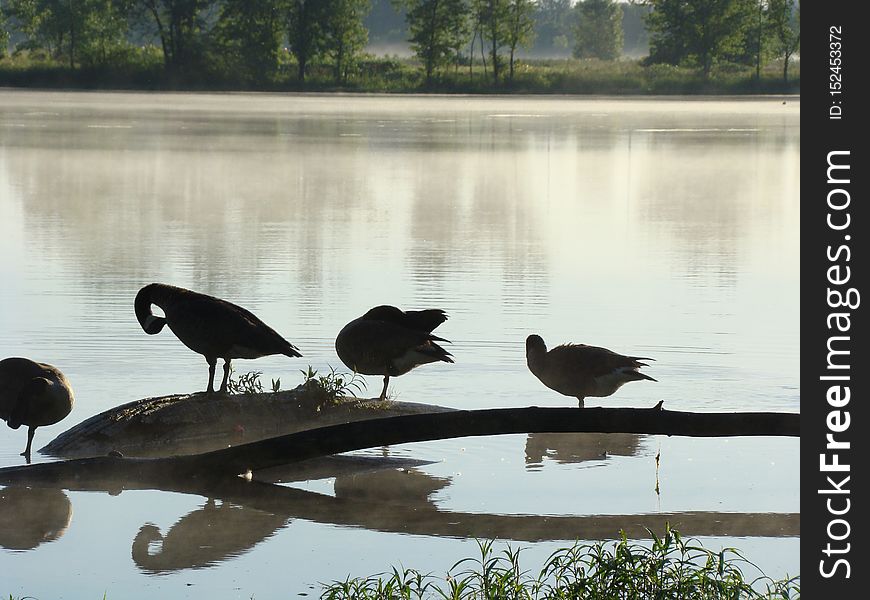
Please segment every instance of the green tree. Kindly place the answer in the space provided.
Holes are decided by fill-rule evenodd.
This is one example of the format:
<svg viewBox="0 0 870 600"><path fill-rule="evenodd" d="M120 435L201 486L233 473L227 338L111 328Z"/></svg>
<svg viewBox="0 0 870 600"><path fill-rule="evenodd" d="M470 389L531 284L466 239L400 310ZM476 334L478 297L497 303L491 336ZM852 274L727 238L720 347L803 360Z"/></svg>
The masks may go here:
<svg viewBox="0 0 870 600"><path fill-rule="evenodd" d="M329 0L330 7L325 25L325 32L326 38L324 42L325 53L331 57L333 65L335 79L343 83L347 81L349 71L355 63L368 41L368 32L363 23L364 18L371 8L370 0Z"/></svg>
<svg viewBox="0 0 870 600"><path fill-rule="evenodd" d="M124 0L84 0L89 9L84 18L79 54L83 65L90 66L104 66L126 60L130 55L132 48L126 37L130 26L127 17L129 4Z"/></svg>
<svg viewBox="0 0 870 600"><path fill-rule="evenodd" d="M288 0L288 34L290 50L297 61L298 80L304 84L309 64L324 52L325 45L325 31L324 26L329 16L329 3L322 0Z"/></svg>
<svg viewBox="0 0 870 600"><path fill-rule="evenodd" d="M623 55L636 55L645 56L649 54L649 35L646 25L646 17L651 9L648 5L639 3L635 0L626 3L622 3L623 18L622 22L624 39L622 51Z"/></svg>
<svg viewBox="0 0 870 600"><path fill-rule="evenodd" d="M575 45L573 53L576 58L596 58L604 60L616 60L621 54L623 43L622 10L617 3L612 0L585 0L576 4L577 24L575 28Z"/></svg>
<svg viewBox="0 0 870 600"><path fill-rule="evenodd" d="M520 45L526 48L530 47L534 40L534 17L535 5L532 0L507 0L506 28L507 32L507 44L510 50L509 59L509 80L513 82L515 55L516 49Z"/></svg>
<svg viewBox="0 0 870 600"><path fill-rule="evenodd" d="M774 52L783 59L783 81L787 83L788 79L788 67L791 56L800 50L800 2L795 10L794 0L768 0L768 20L772 34Z"/></svg>
<svg viewBox="0 0 870 600"><path fill-rule="evenodd" d="M119 8L120 3L112 0L9 0L3 4L3 17L16 23L18 28L26 37L26 46L45 49L54 58L68 61L69 67L74 68L79 64L93 65L108 62L110 48L125 46L126 22Z"/></svg>
<svg viewBox="0 0 870 600"><path fill-rule="evenodd" d="M565 53L569 48L569 38L573 35L571 30L572 14L572 0L537 0L535 4L534 24L535 30L535 48L540 51L550 53L554 52Z"/></svg>
<svg viewBox="0 0 870 600"><path fill-rule="evenodd" d="M445 66L456 56L456 49L463 45L469 34L469 4L464 0L400 0L401 5L406 8L412 48L424 65L427 86L431 83L435 69Z"/></svg>
<svg viewBox="0 0 870 600"><path fill-rule="evenodd" d="M131 0L131 13L134 18L144 23L150 22L160 39L166 70L177 71L195 68L203 57L208 30L205 14L216 4L217 0Z"/></svg>
<svg viewBox="0 0 870 600"><path fill-rule="evenodd" d="M667 62L672 64L691 63L701 68L705 78L709 75L714 64L723 58L743 52L746 38L746 29L751 22L754 8L754 0L647 0L653 9L648 16L647 23L650 33L650 62Z"/></svg>
<svg viewBox="0 0 870 600"><path fill-rule="evenodd" d="M278 64L278 54L284 31L280 0L260 0L253 2L246 0L224 0L216 27L213 32L218 53L225 63L225 68L237 74L244 80L250 83L260 83L271 80L276 75Z"/></svg>
<svg viewBox="0 0 870 600"><path fill-rule="evenodd" d="M493 78L494 84L498 85L501 62L500 50L506 43L509 36L508 29L508 0L479 0L479 18L481 39L488 41L489 46L490 60L493 72Z"/></svg>
<svg viewBox="0 0 870 600"><path fill-rule="evenodd" d="M19 31L25 35L26 39L25 45L31 48L43 48L54 58L68 60L70 68L75 68L79 42L84 24L86 7L79 3L68 0L8 0L2 9L7 18L17 23Z"/></svg>

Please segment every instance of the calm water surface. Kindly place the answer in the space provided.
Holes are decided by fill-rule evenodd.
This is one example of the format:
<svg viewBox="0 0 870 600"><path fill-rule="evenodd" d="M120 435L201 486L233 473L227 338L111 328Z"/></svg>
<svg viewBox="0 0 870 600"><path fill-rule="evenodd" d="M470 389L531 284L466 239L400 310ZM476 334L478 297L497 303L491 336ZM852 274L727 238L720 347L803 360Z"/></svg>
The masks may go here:
<svg viewBox="0 0 870 600"><path fill-rule="evenodd" d="M490 98L62 93L3 91L0 99L0 356L26 356L61 367L73 383L77 404L65 422L37 430L34 449L91 415L137 398L205 389L206 363L168 333L144 335L131 310L135 292L151 280L181 285L243 304L301 348L305 358L274 357L233 363L238 372L257 370L288 388L302 381L299 369L340 367L332 342L342 325L376 304L444 308L451 317L437 332L450 340L457 364L428 365L391 382L397 399L465 408L575 405L538 382L525 367L524 338L538 332L550 344L584 342L657 359L647 370L659 383L630 383L611 399L588 399L587 405L647 407L660 400L674 410L799 410L799 100ZM565 541L614 538L620 527L656 526L675 519L711 549L735 545L773 577L799 573L798 439L699 439L649 436L538 436L451 439L363 452L428 464L292 483L255 497L213 499L149 490L110 493L10 488L0 491L0 595L72 598L208 597L265 599L318 593L320 582L376 573L398 564L438 573L477 551L472 537L498 538L523 547L532 570ZM0 466L18 465L27 434L0 429ZM655 455L661 452L660 493L656 493ZM380 379L368 378L370 395L380 391Z"/></svg>

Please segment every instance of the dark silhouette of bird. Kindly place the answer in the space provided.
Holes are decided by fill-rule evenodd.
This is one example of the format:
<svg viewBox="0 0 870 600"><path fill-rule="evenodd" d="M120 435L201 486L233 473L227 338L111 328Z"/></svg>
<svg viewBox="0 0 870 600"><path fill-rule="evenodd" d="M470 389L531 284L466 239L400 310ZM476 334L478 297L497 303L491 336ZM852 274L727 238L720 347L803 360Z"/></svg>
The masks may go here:
<svg viewBox="0 0 870 600"><path fill-rule="evenodd" d="M385 399L390 377L400 376L421 365L438 361L453 363L452 355L436 342L450 342L434 335L432 331L447 319L446 313L439 309L412 311L403 311L393 306L384 305L376 307L344 326L337 336L335 343L336 352L344 364L355 372L365 375L384 375L384 386L380 396L381 401Z"/></svg>
<svg viewBox="0 0 870 600"><path fill-rule="evenodd" d="M529 369L544 385L564 395L576 397L583 408L585 397L606 397L614 393L623 385L631 381L644 380L657 381L651 377L637 370L647 364L638 361L653 360L649 358L624 356L604 348L579 344L566 344L555 347L548 352L544 341L539 335L529 335L526 341L526 356Z"/></svg>
<svg viewBox="0 0 870 600"><path fill-rule="evenodd" d="M74 402L73 391L68 381L61 371L55 367L47 364L35 362L26 358L13 357L0 360L0 416L10 428L17 429L22 425L28 425L28 437L25 450L20 454L30 460L32 441L37 427L55 424L63 419L71 412Z"/></svg>
<svg viewBox="0 0 870 600"><path fill-rule="evenodd" d="M302 356L296 347L246 309L221 299L182 288L164 284L153 283L142 288L137 294L134 305L137 318L144 331L151 335L159 333L165 325L190 349L204 356L209 366L209 380L207 392L214 392L214 378L217 359L224 359L223 377L220 387L221 393L226 393L232 358L253 359L269 355L282 354L291 357ZM163 310L165 316L161 317L153 314L151 305L155 305Z"/></svg>

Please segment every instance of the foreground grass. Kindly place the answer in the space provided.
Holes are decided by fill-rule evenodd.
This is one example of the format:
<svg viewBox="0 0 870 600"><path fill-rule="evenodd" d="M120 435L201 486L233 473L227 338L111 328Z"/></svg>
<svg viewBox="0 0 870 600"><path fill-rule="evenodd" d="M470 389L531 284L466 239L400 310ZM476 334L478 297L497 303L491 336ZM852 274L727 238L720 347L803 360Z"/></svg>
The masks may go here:
<svg viewBox="0 0 870 600"><path fill-rule="evenodd" d="M579 544L558 550L551 555L536 575L519 564L521 551L509 547L497 555L491 541L478 542L480 558L465 558L454 564L444 578L410 569L398 570L363 578L346 579L323 585L322 600L636 600L788 600L800 598L799 576L776 581L766 576L734 548L713 552L682 538L678 531L667 529L661 538L650 532L652 543L648 546L629 543L624 534L620 541L608 543ZM30 600L28 596L17 598L10 595L8 600ZM754 576L750 579L745 572L750 571Z"/></svg>
<svg viewBox="0 0 870 600"><path fill-rule="evenodd" d="M668 529L661 539L651 532L652 545L630 544L625 537L614 543L577 544L554 552L536 575L520 566L520 551L508 548L499 554L494 553L492 542L479 542L480 557L463 559L453 565L446 576L441 578L411 569L399 570L364 578L346 579L325 585L321 598L328 600L404 600L437 598L455 600L501 599L524 600L552 599L557 600L618 600L674 599L687 600L764 599L791 599L800 597L799 576L776 581L766 576L735 549L729 548L715 553L682 538L678 532ZM751 571L755 576L749 579L743 570Z"/></svg>
<svg viewBox="0 0 870 600"><path fill-rule="evenodd" d="M490 71L486 73L478 63L472 71L467 65L459 65L438 73L432 81L426 83L420 64L413 58L366 56L358 64L354 73L345 81L336 81L329 65L313 65L304 84L297 79L295 63L286 59L275 73L267 77L258 74L221 71L207 66L185 72L166 73L158 53L143 51L113 65L73 68L37 53L23 53L0 59L0 86L54 88L176 90L335 91L391 93L433 93L634 94L767 94L800 93L800 62L791 65L789 83L782 82L782 64L774 62L766 67L757 79L753 69L739 65L719 65L706 79L695 69L665 65L644 66L641 61L627 59L612 61L565 59L525 60L518 62L513 80L493 84Z"/></svg>

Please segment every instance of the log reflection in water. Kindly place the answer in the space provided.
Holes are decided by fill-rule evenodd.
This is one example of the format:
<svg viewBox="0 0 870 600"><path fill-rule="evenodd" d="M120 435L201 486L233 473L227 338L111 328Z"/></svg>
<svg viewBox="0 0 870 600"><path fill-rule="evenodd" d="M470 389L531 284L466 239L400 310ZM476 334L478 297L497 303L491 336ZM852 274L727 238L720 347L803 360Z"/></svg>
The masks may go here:
<svg viewBox="0 0 870 600"><path fill-rule="evenodd" d="M150 522L142 525L132 544L131 556L141 570L153 573L210 566L240 555L298 519L324 524L362 528L374 531L443 537L539 541L615 539L623 529L629 538L647 539L647 528L660 533L668 523L686 536L790 537L800 536L800 515L796 513L738 513L691 511L686 512L620 515L512 515L444 511L432 500L432 494L449 486L447 479L431 476L412 466L416 461L389 459L389 469L377 469L376 464L384 459L377 457L335 457L339 466L334 496L261 481L247 481L237 478L203 481L166 477L162 482L148 481L132 487L130 480L116 481L86 477L66 481L64 487L71 490L101 491L116 495L120 490L153 489L199 495L206 499L205 505L178 520L164 535ZM41 524L35 528L18 518L0 528L0 542L6 547L33 548L40 543L60 536L72 513L66 494L56 488L10 488L1 491L5 504L0 515L25 514L19 510L22 502L36 512L30 522ZM313 472L327 473L327 465L321 464ZM52 505L56 514L46 518ZM292 479L286 471L281 478Z"/></svg>

